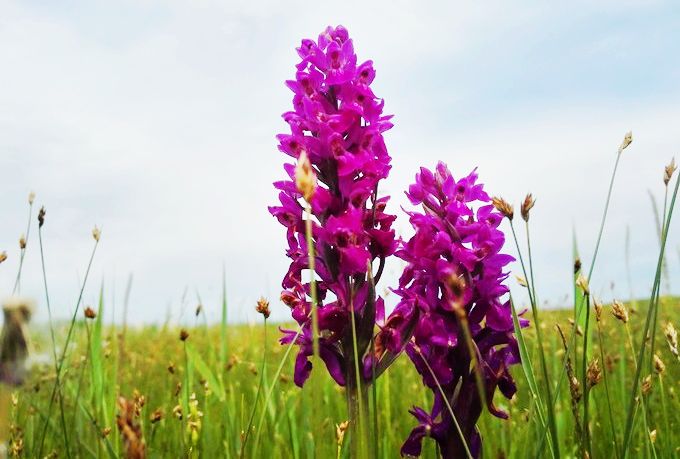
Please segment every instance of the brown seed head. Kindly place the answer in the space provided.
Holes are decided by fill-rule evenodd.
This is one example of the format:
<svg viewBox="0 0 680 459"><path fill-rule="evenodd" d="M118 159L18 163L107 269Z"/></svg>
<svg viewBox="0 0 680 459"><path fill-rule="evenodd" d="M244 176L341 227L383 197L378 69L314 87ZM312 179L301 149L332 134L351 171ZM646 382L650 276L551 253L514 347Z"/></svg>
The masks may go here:
<svg viewBox="0 0 680 459"><path fill-rule="evenodd" d="M226 365L226 370L228 371L230 370L238 364L240 363L240 360L238 356L232 354L229 359Z"/></svg>
<svg viewBox="0 0 680 459"><path fill-rule="evenodd" d="M628 322L629 318L628 312L625 306L620 302L614 299L612 306L612 314L616 319L620 320L624 324Z"/></svg>
<svg viewBox="0 0 680 459"><path fill-rule="evenodd" d="M139 411L135 403L128 400L122 397L118 397L118 413L116 416L116 423L122 439L126 458L131 459L142 459L146 458L146 446L139 420Z"/></svg>
<svg viewBox="0 0 680 459"><path fill-rule="evenodd" d="M167 369L170 374L174 374L175 372L175 367L174 362L170 362L168 365Z"/></svg>
<svg viewBox="0 0 680 459"><path fill-rule="evenodd" d="M307 151L302 150L295 168L295 180L296 186L307 202L309 203L316 189L317 185L316 175L306 152Z"/></svg>
<svg viewBox="0 0 680 459"><path fill-rule="evenodd" d="M96 312L89 306L85 308L84 312L84 316L88 319L92 319L96 318Z"/></svg>
<svg viewBox="0 0 680 459"><path fill-rule="evenodd" d="M582 275L580 274L577 278L576 282L576 286L580 288L584 294L584 295L588 296L590 293L588 280Z"/></svg>
<svg viewBox="0 0 680 459"><path fill-rule="evenodd" d="M674 158L673 157L671 161L666 167L665 165L664 176L664 184L667 185L670 181L674 172L677 168Z"/></svg>
<svg viewBox="0 0 680 459"><path fill-rule="evenodd" d="M582 265L581 261L579 257L577 257L574 261L574 274L578 274L580 272Z"/></svg>
<svg viewBox="0 0 680 459"><path fill-rule="evenodd" d="M41 229L45 222L45 219L46 211L44 206L42 206L38 213L39 229L40 227Z"/></svg>
<svg viewBox="0 0 680 459"><path fill-rule="evenodd" d="M643 395L647 395L651 392L652 386L652 379L651 375L647 375L643 380L642 384L641 389Z"/></svg>
<svg viewBox="0 0 680 459"><path fill-rule="evenodd" d="M653 363L654 361L654 366L656 373L660 375L664 373L665 369L665 365L661 359L658 355L659 354L654 354Z"/></svg>
<svg viewBox="0 0 680 459"><path fill-rule="evenodd" d="M263 297L261 297L257 302L256 308L256 312L257 312L263 315L265 319L269 318L271 312L269 306L269 302Z"/></svg>
<svg viewBox="0 0 680 459"><path fill-rule="evenodd" d="M589 387L593 387L599 383L602 377L602 371L600 367L598 358L595 358L589 363L586 376L587 382Z"/></svg>
<svg viewBox="0 0 680 459"><path fill-rule="evenodd" d="M195 316L198 317L202 311L203 309L203 305L199 303L196 308L195 312Z"/></svg>
<svg viewBox="0 0 680 459"><path fill-rule="evenodd" d="M163 418L163 411L159 408L158 407L150 416L150 421L153 425L154 424L161 421Z"/></svg>
<svg viewBox="0 0 680 459"><path fill-rule="evenodd" d="M619 148L618 152L619 154L631 144L633 139L632 137L632 133L630 130L629 132L625 134L624 138Z"/></svg>
<svg viewBox="0 0 680 459"><path fill-rule="evenodd" d="M573 375L570 379L570 390L572 397L572 399L576 401L580 400L581 396L581 392L579 380L574 376Z"/></svg>
<svg viewBox="0 0 680 459"><path fill-rule="evenodd" d="M19 242L19 246L21 250L24 250L26 248L27 242L25 237L26 236L22 234L20 237Z"/></svg>
<svg viewBox="0 0 680 459"><path fill-rule="evenodd" d="M337 444L338 446L342 446L344 439L345 433L347 430L349 425L349 421L345 421L341 423L336 425L336 436Z"/></svg>
<svg viewBox="0 0 680 459"><path fill-rule="evenodd" d="M514 207L502 198L498 197L492 197L492 203L497 210L507 218L510 220L512 220L514 216Z"/></svg>
<svg viewBox="0 0 680 459"><path fill-rule="evenodd" d="M530 210L534 207L535 203L535 199L533 197L531 193L527 194L521 206L521 212L522 218L526 221L524 222L528 222L529 218L529 214Z"/></svg>
<svg viewBox="0 0 680 459"><path fill-rule="evenodd" d="M601 321L602 311L602 306L601 302L597 299L593 297L593 301L596 318L596 321L599 322Z"/></svg>
<svg viewBox="0 0 680 459"><path fill-rule="evenodd" d="M101 230L96 226L95 226L92 231L92 235L95 241L98 242L99 242L101 234Z"/></svg>
<svg viewBox="0 0 680 459"><path fill-rule="evenodd" d="M185 341L189 338L189 334L187 330L185 329L181 329L179 337L180 337L180 340L184 342Z"/></svg>
<svg viewBox="0 0 680 459"><path fill-rule="evenodd" d="M664 327L664 333L671 352L675 357L680 359L680 353L678 347L678 337L677 332L672 323L668 322Z"/></svg>
<svg viewBox="0 0 680 459"><path fill-rule="evenodd" d="M2 251L1 253L0 251L0 263L5 262L8 257L6 251Z"/></svg>

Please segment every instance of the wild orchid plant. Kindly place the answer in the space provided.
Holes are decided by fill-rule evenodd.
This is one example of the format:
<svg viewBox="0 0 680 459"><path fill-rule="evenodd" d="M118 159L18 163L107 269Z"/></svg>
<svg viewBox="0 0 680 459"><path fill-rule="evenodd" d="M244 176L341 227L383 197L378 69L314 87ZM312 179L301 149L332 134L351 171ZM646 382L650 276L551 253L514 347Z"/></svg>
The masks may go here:
<svg viewBox="0 0 680 459"><path fill-rule="evenodd" d="M352 41L344 27L327 28L316 41L305 39L297 50L301 60L294 80L285 82L293 92L293 110L283 114L291 133L278 135L279 149L298 162L284 165L290 179L275 183L281 205L270 207L270 211L287 229L289 268L283 280L281 300L291 308L292 315L301 328L301 333L286 329L280 343L293 343L299 346L294 377L295 384L302 386L310 375L315 347L333 379L340 385L346 386L351 417L367 403L367 387L395 356L384 354L381 365L369 350L377 321L384 319L384 300L374 292L381 277L386 259L394 253L398 246L392 224L396 217L385 212L389 197L379 195L379 183L388 176L391 161L382 134L392 127L389 116L382 115L384 102L376 97L370 86L376 74L371 60L358 64ZM303 281L303 271L314 271L314 277Z"/></svg>
<svg viewBox="0 0 680 459"><path fill-rule="evenodd" d="M491 403L496 388L510 398L516 389L507 367L520 361L509 304L500 300L508 291L503 282L508 275L502 270L513 258L500 253L505 237L498 228L503 216L494 210L475 173L456 181L441 162L434 173L423 168L407 194L414 204L423 204L424 213L409 213L416 235L400 245L391 227L396 217L385 212L389 196L380 196L378 186L392 168L382 133L391 128L390 117L382 114L384 103L369 88L376 74L371 60L359 64L346 28L327 28L316 41L305 39L297 50L301 58L295 79L285 83L293 92L293 110L283 114L291 133L278 135L279 149L296 160L284 166L289 178L275 183L281 204L268 209L287 229L289 268L283 280L282 300L290 309L301 331L284 330L280 343L299 345L293 381L302 387L312 371L311 357L318 353L333 379L347 390L350 424L356 424L357 411L367 406L367 386L388 367L405 347L426 386L434 391L434 405L429 413L417 407L412 412L420 422L402 448L402 454L419 455L422 437L429 436L436 440L444 457L459 457L464 451L478 457L482 445L475 426L485 403L495 416L506 416ZM387 258L395 254L408 263L396 291L402 300L386 321L383 300L375 291ZM483 204L474 212L472 205L475 201ZM303 271L314 272L304 281Z"/></svg>
<svg viewBox="0 0 680 459"><path fill-rule="evenodd" d="M494 416L506 418L507 414L493 406L493 397L497 388L509 399L515 392L516 388L508 367L519 362L519 349L515 338L510 303L502 299L509 290L503 283L508 274L503 270L514 258L501 252L505 240L503 232L498 229L504 215L496 211L475 172L456 181L444 163L439 162L434 173L423 167L406 194L414 205L422 205L423 212L409 212L410 221L415 230L414 236L402 245L396 255L408 263L395 291L402 299L390 317L403 323L416 313L419 317L412 338L406 347L406 351L427 387L434 392L434 404L429 412L417 407L411 411L419 423L402 447L402 454L416 456L420 454L422 438L428 436L436 440L443 458L478 457L481 451L481 440L475 425L485 405Z"/></svg>

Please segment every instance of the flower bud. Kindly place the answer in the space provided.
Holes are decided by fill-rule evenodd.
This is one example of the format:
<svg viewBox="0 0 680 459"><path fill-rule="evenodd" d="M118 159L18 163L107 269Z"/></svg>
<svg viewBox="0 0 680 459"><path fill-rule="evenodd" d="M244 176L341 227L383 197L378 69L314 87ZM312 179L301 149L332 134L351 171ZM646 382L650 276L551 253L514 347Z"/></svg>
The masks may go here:
<svg viewBox="0 0 680 459"><path fill-rule="evenodd" d="M303 196L306 201L309 203L317 187L316 176L312 167L311 163L305 150L302 150L299 157L295 170L295 181L297 189Z"/></svg>

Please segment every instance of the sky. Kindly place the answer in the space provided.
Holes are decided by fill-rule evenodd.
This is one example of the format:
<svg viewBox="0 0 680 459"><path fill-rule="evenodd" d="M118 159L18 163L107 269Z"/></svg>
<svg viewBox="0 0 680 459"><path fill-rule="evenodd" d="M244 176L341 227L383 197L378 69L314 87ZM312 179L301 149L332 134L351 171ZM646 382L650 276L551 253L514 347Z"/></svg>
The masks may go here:
<svg viewBox="0 0 680 459"><path fill-rule="evenodd" d="M403 194L420 166L432 167L441 159L460 177L476 167L489 192L518 204L528 191L538 199L530 220L538 297L550 307L567 306L571 283L573 234L587 266L591 258L616 151L626 131L633 130L634 143L623 153L591 289L604 300L649 295L659 248L651 197L663 206L663 168L680 149L680 5L659 1L485 2L360 2L66 1L0 1L0 249L10 256L0 267L0 297L11 293L18 266L18 238L26 229L29 191L36 192L36 205L48 209L42 235L48 288L55 317L68 317L74 309L94 242L90 233L95 224L103 231L83 295L83 305L94 305L103 286L107 320L121 321L126 284L132 279L128 318L130 323L193 323L195 306L201 301L208 321L219 321L223 266L225 271L230 321L255 321L254 302L262 295L271 300L274 320L286 320L289 311L277 300L286 266L284 229L266 211L278 195L270 183L283 177L284 155L277 151L275 134L287 131L280 114L291 108L292 95L282 82L293 77L300 39L315 36L330 24L348 27L360 61L372 58L377 71L374 92L385 100L385 112L394 114L394 128L385 135L394 166L382 190L391 196L399 235L407 239L412 234L402 208L411 208ZM36 225L30 233L21 292L37 300L37 321L47 317ZM680 294L680 224L674 222L668 242L668 285L665 290ZM380 289L394 286L402 263L390 260ZM508 282L521 300L522 290L512 278Z"/></svg>

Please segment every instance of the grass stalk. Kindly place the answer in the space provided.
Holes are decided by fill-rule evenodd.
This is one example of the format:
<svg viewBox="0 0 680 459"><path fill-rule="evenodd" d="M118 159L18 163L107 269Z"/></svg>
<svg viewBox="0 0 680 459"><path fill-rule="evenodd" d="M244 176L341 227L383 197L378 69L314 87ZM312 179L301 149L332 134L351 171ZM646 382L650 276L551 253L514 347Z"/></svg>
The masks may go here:
<svg viewBox="0 0 680 459"><path fill-rule="evenodd" d="M635 376L633 380L633 389L631 393L626 419L626 424L623 445L622 458L625 459L629 450L633 426L633 414L635 406L635 398L639 387L643 362L645 354L646 342L649 333L654 311L658 305L658 292L660 285L661 273L668 234L668 230L662 233L661 247L659 253L652 291L652 296L650 301L637 359ZM672 217L679 186L680 180L676 179L675 186L670 205L665 221L664 228L669 228ZM656 295L657 300L654 299Z"/></svg>
<svg viewBox="0 0 680 459"><path fill-rule="evenodd" d="M544 343L536 299L533 293L534 289L531 283L527 288L529 294L533 320L536 332L540 364L548 401L547 406L547 418L549 431L552 438L552 452L553 458L557 459L560 457L559 444L559 440L555 417L554 406L550 402L552 399L552 389L545 356L545 350ZM511 229L521 267L525 278L530 283L532 278L528 276L526 267L514 226L513 221L510 220ZM539 448L539 454L542 449L542 441ZM543 407L542 399L538 406Z"/></svg>
<svg viewBox="0 0 680 459"><path fill-rule="evenodd" d="M21 247L19 265L17 275L12 292L12 295L18 294L20 291L20 283L23 265L26 252L26 246ZM27 225L25 236L26 245L29 239L31 226L32 217L33 201L29 197L29 209Z"/></svg>

